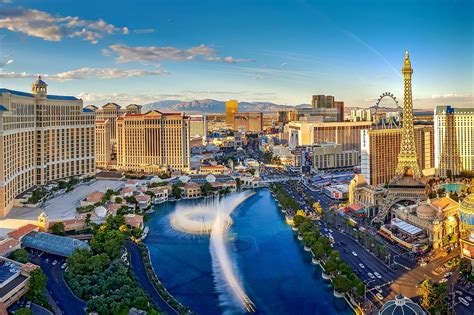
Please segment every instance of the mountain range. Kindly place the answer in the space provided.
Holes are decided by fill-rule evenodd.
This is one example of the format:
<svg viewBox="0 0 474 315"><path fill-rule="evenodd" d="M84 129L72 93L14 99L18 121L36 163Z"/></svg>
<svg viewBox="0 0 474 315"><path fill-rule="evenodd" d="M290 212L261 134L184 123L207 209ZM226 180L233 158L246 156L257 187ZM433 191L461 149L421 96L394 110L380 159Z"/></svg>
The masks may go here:
<svg viewBox="0 0 474 315"><path fill-rule="evenodd" d="M187 101L177 100L170 100L160 101L143 105L144 110L151 110L153 109L161 111L182 112L190 113L195 112L212 114L215 113L225 113L225 101L210 99L204 99L200 100ZM310 107L310 104L302 104L294 106L286 105L281 105L269 102L239 102L239 112L271 112L295 108L301 108Z"/></svg>

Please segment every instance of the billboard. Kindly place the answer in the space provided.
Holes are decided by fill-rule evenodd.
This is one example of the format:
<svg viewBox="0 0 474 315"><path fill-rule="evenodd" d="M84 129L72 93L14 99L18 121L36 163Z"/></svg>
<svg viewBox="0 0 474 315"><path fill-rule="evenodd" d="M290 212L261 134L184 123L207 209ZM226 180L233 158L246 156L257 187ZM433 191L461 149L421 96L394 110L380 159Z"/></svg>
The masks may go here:
<svg viewBox="0 0 474 315"><path fill-rule="evenodd" d="M470 241L466 239L461 239L460 242L461 252L461 256L469 259L474 260L474 242Z"/></svg>

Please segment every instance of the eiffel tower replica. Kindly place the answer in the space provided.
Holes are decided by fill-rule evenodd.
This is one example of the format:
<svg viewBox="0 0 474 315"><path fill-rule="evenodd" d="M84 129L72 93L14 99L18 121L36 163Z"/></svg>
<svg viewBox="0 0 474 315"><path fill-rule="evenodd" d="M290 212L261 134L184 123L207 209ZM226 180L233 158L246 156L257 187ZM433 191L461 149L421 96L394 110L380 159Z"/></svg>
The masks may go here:
<svg viewBox="0 0 474 315"><path fill-rule="evenodd" d="M379 209L379 211L372 221L373 224L380 225L384 223L392 207L396 202L404 200L409 200L417 203L426 200L426 187L425 183L421 181L422 176L418 162L416 148L414 132L412 92L412 87L411 78L413 71L407 49L402 70L404 81L404 103L402 121L402 134L399 152L397 162L396 175L388 185L388 193Z"/></svg>

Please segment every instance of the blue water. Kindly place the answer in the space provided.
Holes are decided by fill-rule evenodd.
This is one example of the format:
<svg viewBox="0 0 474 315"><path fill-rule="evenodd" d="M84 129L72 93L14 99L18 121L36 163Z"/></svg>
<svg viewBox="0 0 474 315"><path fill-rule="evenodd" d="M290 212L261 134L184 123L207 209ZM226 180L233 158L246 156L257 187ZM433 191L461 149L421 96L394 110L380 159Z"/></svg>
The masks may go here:
<svg viewBox="0 0 474 315"><path fill-rule="evenodd" d="M446 189L446 191L451 193L454 192L459 192L465 188L466 186L464 184L454 183L448 183L450 184L445 184L441 186Z"/></svg>
<svg viewBox="0 0 474 315"><path fill-rule="evenodd" d="M284 217L267 189L262 189L235 209L232 215L234 223L229 232L231 240L230 247L247 294L255 304L259 314L354 314L344 300L333 298L331 284L321 278L321 268L311 264L311 255L304 250L289 226L284 221ZM154 268L159 278L167 289L181 302L199 314L219 314L232 312L228 307L220 306L219 298L214 285L208 237L188 236L173 230L169 225L169 214L174 211L176 204L168 203L157 206L148 223L150 231L145 243L149 247ZM198 203L199 201L180 201L182 202Z"/></svg>

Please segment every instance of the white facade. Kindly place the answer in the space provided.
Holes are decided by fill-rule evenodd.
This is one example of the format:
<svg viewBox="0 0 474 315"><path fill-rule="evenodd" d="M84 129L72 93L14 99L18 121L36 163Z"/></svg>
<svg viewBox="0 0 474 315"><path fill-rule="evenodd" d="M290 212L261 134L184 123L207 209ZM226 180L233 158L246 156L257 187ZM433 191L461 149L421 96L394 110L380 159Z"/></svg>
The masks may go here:
<svg viewBox="0 0 474 315"><path fill-rule="evenodd" d="M474 108L454 108L450 106L438 106L435 111L434 116L435 163L436 170L439 175L445 177L449 169L453 175L457 175L462 171L474 171Z"/></svg>

